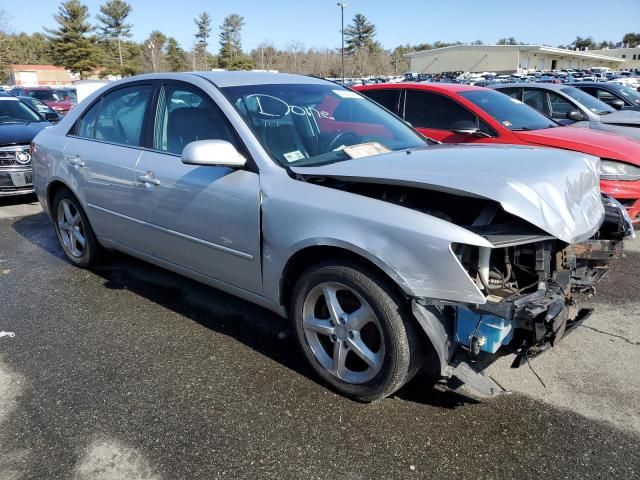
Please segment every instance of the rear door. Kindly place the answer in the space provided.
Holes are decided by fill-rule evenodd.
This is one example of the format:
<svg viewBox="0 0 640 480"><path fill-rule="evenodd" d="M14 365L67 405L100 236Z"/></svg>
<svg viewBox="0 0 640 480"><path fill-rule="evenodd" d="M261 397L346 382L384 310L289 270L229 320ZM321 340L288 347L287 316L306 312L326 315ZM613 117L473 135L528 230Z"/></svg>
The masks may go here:
<svg viewBox="0 0 640 480"><path fill-rule="evenodd" d="M154 87L153 82L130 84L108 91L83 113L70 132L64 152L64 160L75 183L74 187L84 198L87 208L87 214L96 233L100 237L130 248L148 253L151 247L144 233L144 228L140 223L140 207L136 193L135 165L141 154Z"/></svg>
<svg viewBox="0 0 640 480"><path fill-rule="evenodd" d="M472 125L489 135L494 136L495 134L490 127L471 111L454 100L441 94L420 90L406 89L403 110L404 119L423 134L430 138L447 143L493 143L495 139L456 133L451 130L464 127L466 125Z"/></svg>
<svg viewBox="0 0 640 480"><path fill-rule="evenodd" d="M143 219L148 229L147 235L152 241L152 255L162 260L197 273L255 293L262 291L260 243L260 192L258 171L249 160L247 168L236 170L226 167L188 165L181 162L181 153L185 146L192 141L214 139L229 141L248 159L248 154L223 112L205 92L186 82L168 81L163 84L158 97L153 133L152 148L143 153L137 165L135 189L137 201L143 211Z"/></svg>

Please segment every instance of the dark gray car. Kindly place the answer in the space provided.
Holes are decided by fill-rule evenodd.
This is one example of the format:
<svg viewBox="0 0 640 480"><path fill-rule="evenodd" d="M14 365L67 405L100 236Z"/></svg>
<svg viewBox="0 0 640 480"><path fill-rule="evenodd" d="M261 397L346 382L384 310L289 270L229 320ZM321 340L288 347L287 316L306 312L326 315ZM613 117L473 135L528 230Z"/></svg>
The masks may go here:
<svg viewBox="0 0 640 480"><path fill-rule="evenodd" d="M640 141L640 112L628 110L619 111L585 92L569 85L557 84L527 83L517 83L519 84L495 85L490 87L523 102L562 124L599 130L622 135L635 139Z"/></svg>
<svg viewBox="0 0 640 480"><path fill-rule="evenodd" d="M640 92L633 88L617 83L589 82L576 82L571 85L589 94L617 110L631 110L640 111Z"/></svg>

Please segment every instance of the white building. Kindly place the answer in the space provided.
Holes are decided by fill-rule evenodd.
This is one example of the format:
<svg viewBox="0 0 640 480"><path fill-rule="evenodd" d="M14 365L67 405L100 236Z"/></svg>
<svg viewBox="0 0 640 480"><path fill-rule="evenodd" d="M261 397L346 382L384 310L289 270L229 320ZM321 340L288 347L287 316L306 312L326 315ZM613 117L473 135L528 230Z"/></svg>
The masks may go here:
<svg viewBox="0 0 640 480"><path fill-rule="evenodd" d="M611 56L594 53L590 51L577 51L537 45L457 45L442 48L411 53L404 55L410 59L410 71L419 73L466 72L493 72L505 74L512 73L521 73L528 70L557 70L565 68L584 69L597 66L610 68L615 70L619 69L624 60Z"/></svg>
<svg viewBox="0 0 640 480"><path fill-rule="evenodd" d="M619 69L627 70L634 69L640 69L640 46L632 48L621 48L597 50L590 51L590 53L618 58L624 61L618 68Z"/></svg>

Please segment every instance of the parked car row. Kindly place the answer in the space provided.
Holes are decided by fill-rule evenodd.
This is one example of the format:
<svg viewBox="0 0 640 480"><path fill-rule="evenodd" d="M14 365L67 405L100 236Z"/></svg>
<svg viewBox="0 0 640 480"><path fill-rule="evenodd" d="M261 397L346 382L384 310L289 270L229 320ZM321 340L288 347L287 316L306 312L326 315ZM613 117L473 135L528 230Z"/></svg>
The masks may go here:
<svg viewBox="0 0 640 480"><path fill-rule="evenodd" d="M590 314L578 302L608 270L611 259L620 256L624 239L633 233L628 211L605 192L611 188L598 180L610 164L637 165L639 143L592 130L565 127L499 91L457 85L379 84L353 90L316 78L257 72L207 72L145 75L114 82L93 93L56 124L39 132L32 144L34 187L39 200L52 220L60 245L70 262L79 267L92 267L109 250L118 250L231 293L291 319L302 352L317 375L338 392L365 402L380 399L396 391L424 367L438 377L456 377L489 396L503 390L478 367L489 363L501 352L512 352L516 366L553 346ZM446 145L430 138L483 145Z"/></svg>
<svg viewBox="0 0 640 480"><path fill-rule="evenodd" d="M7 92L14 96L29 97L34 98L45 104L59 114L64 115L77 104L77 97L74 89L68 88L54 88L46 87L15 87Z"/></svg>

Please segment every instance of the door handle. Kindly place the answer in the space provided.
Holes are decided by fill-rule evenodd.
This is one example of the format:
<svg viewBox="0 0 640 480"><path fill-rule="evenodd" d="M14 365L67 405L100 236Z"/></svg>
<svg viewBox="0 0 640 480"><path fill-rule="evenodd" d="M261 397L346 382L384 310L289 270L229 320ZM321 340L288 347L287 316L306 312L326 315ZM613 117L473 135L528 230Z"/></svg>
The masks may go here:
<svg viewBox="0 0 640 480"><path fill-rule="evenodd" d="M139 181L146 184L157 185L155 186L160 185L160 181L149 174L147 174L139 176Z"/></svg>
<svg viewBox="0 0 640 480"><path fill-rule="evenodd" d="M72 156L68 157L69 161L71 164L79 167L83 167L85 166L85 162L79 157L81 156Z"/></svg>

